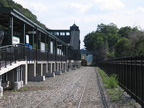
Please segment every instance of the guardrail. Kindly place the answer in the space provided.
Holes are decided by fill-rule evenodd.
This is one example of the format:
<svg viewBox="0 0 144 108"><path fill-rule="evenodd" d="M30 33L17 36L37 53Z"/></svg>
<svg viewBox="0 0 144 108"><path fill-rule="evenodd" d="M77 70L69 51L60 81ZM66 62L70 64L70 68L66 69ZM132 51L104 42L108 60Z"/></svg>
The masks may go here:
<svg viewBox="0 0 144 108"><path fill-rule="evenodd" d="M99 67L103 69L108 75L115 74L117 74L119 82L119 85L133 98L141 105L142 105L143 108L144 106L144 55L140 55L142 56L128 57L127 57L115 59L103 61L99 63Z"/></svg>

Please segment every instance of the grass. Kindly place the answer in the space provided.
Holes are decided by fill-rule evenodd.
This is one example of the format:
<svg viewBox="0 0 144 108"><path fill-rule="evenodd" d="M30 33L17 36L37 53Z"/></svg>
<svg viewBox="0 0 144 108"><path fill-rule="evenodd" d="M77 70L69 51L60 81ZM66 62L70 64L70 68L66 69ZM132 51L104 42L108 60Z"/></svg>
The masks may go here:
<svg viewBox="0 0 144 108"><path fill-rule="evenodd" d="M17 90L18 89L13 89L12 92L21 92L28 91L28 88L27 87L23 87L21 88Z"/></svg>
<svg viewBox="0 0 144 108"><path fill-rule="evenodd" d="M110 100L113 102L119 102L117 101L121 100L122 96L122 92L123 93L121 89L120 91L120 87L118 85L118 79L116 74L113 74L109 76L102 70L99 68L98 67L98 71L102 79L104 86L105 87L107 92L110 97Z"/></svg>

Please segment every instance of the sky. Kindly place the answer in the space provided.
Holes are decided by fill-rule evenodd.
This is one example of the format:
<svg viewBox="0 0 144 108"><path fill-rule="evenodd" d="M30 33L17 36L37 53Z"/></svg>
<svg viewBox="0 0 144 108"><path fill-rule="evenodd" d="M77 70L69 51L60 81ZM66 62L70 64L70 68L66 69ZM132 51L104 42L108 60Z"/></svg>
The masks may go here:
<svg viewBox="0 0 144 108"><path fill-rule="evenodd" d="M84 48L84 44L83 41L85 36L89 33L96 30L97 29L97 25L102 23L104 24L108 24L112 23L116 24L118 28L124 27L127 26L133 27L137 26L139 29L144 30L144 0L14 0L15 2L20 4L25 8L29 9L32 13L36 15L38 20L49 28L52 29L68 29L75 23L78 27L79 25L80 32L81 48Z"/></svg>

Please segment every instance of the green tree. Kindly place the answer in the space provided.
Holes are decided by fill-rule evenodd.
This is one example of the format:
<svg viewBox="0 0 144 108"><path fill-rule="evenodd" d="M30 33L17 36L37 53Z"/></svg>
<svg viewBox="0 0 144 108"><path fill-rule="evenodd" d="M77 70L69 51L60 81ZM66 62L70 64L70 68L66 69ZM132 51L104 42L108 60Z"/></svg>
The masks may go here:
<svg viewBox="0 0 144 108"><path fill-rule="evenodd" d="M129 39L128 39L124 37L123 37L120 39L119 40L116 44L114 48L115 48L115 56L118 57L128 56L129 52L129 47L130 43Z"/></svg>
<svg viewBox="0 0 144 108"><path fill-rule="evenodd" d="M139 54L144 54L144 31L138 30L139 29L134 29L134 30L130 32L128 37L130 41L130 51L132 56L141 55Z"/></svg>
<svg viewBox="0 0 144 108"><path fill-rule="evenodd" d="M8 4L6 0L0 0L0 7L8 7Z"/></svg>
<svg viewBox="0 0 144 108"><path fill-rule="evenodd" d="M95 39L94 41L95 33L96 32L92 32L88 34L87 34L84 39L84 41L86 49L91 51L95 50L94 43Z"/></svg>
<svg viewBox="0 0 144 108"><path fill-rule="evenodd" d="M118 29L116 25L112 23L111 23L107 25L103 24L98 25L97 30L96 31L104 34L105 35L104 40L105 43L108 43L109 52L113 52L114 46L116 44L119 37L117 33L118 31Z"/></svg>
<svg viewBox="0 0 144 108"><path fill-rule="evenodd" d="M92 50L97 52L94 57L95 58L93 61L97 62L101 60L114 58L115 57L133 56L144 54L144 31L140 30L136 27L132 28L128 26L118 29L116 25L112 23L111 23L107 25L102 23L98 25L96 31L92 32L87 35L86 36L84 41L86 49L88 50Z"/></svg>
<svg viewBox="0 0 144 108"><path fill-rule="evenodd" d="M84 41L86 49L89 50L95 51L98 53L96 53L94 58L96 58L93 61L97 62L101 60L105 60L106 59L115 57L114 51L114 47L117 42L119 38L119 35L117 34L118 30L117 26L115 24L111 23L107 25L106 25L102 23L98 25L96 31L90 33L86 35Z"/></svg>
<svg viewBox="0 0 144 108"><path fill-rule="evenodd" d="M33 21L44 28L48 29L47 28L44 24L43 24L38 21L36 15L35 16L32 12L25 8L21 5L17 3L16 3L12 0L0 0L0 7L10 7L15 9L19 12L23 14L25 16Z"/></svg>
<svg viewBox="0 0 144 108"><path fill-rule="evenodd" d="M129 26L125 26L127 27L123 27L119 29L118 34L121 36L119 37L124 37L129 38L130 33L132 32L139 31L137 27L132 28Z"/></svg>

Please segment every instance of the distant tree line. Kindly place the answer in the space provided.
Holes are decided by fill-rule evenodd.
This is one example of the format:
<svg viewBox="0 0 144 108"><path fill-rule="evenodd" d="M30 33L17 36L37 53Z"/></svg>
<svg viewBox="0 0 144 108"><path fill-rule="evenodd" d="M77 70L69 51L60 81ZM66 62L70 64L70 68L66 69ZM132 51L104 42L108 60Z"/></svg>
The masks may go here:
<svg viewBox="0 0 144 108"><path fill-rule="evenodd" d="M37 18L37 16L32 13L32 12L25 8L21 5L17 3L12 0L0 0L0 7L10 7L15 9L19 12L26 16L26 17L30 19L39 25L45 28L46 28L46 26L38 21Z"/></svg>
<svg viewBox="0 0 144 108"><path fill-rule="evenodd" d="M95 55L95 60L93 61L97 61L109 59L118 57L131 56L135 56L139 55L144 54L144 31L140 30L136 27L132 27L134 28L128 26L124 27L122 27L119 29L115 24L111 23L107 25L105 24L99 24L97 27L96 31L94 31L86 35L84 39L85 47L88 50L92 51L96 51L97 52Z"/></svg>

